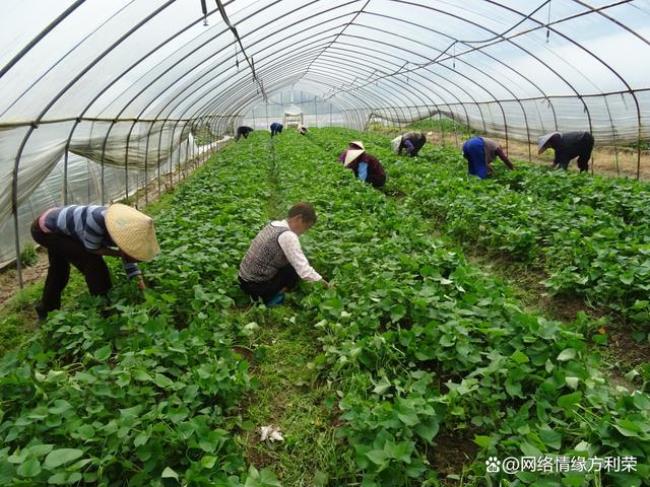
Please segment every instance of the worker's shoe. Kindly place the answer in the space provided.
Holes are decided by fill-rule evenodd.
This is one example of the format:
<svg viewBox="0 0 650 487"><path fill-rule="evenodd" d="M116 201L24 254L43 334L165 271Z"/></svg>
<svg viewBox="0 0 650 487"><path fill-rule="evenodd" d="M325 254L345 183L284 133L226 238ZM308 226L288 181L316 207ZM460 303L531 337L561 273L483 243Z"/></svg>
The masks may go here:
<svg viewBox="0 0 650 487"><path fill-rule="evenodd" d="M48 313L44 308L42 304L42 303L39 302L34 306L38 319L39 322L43 322L46 321Z"/></svg>
<svg viewBox="0 0 650 487"><path fill-rule="evenodd" d="M283 304L285 296L284 293L280 292L279 293L275 295L275 296L265 303L267 307L271 307L278 306L282 304Z"/></svg>

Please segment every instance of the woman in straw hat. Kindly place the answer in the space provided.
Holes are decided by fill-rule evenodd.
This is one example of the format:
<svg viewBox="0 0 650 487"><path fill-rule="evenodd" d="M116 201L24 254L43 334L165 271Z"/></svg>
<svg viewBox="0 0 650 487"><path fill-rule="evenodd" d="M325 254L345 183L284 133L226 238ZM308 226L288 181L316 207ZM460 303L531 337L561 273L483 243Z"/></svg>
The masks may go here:
<svg viewBox="0 0 650 487"><path fill-rule="evenodd" d="M553 132L542 136L538 141L538 154L542 154L546 149L550 148L554 149L555 153L553 164L554 167L559 167L565 170L567 169L571 160L577 157L577 164L581 172L587 171L589 166L589 161L594 145L594 139L591 133L579 131L580 132L565 132L567 133Z"/></svg>
<svg viewBox="0 0 650 487"><path fill-rule="evenodd" d="M86 206L73 205L48 209L32 223L31 232L34 240L48 250L49 267L41 301L36 307L39 319L44 320L49 311L60 308L62 293L69 280L70 263L83 273L91 295L106 295L111 287L110 273L102 256L122 257L127 277L137 279L138 285L142 290L145 285L136 262L151 260L159 251L152 219L134 208L121 204L114 204L108 207L90 205Z"/></svg>
<svg viewBox="0 0 650 487"><path fill-rule="evenodd" d="M361 141L351 141L347 149L339 156L339 161L343 163L345 167L350 168L358 179L371 184L375 187L382 187L386 181L386 175L384 169L379 160L365 151L365 147Z"/></svg>

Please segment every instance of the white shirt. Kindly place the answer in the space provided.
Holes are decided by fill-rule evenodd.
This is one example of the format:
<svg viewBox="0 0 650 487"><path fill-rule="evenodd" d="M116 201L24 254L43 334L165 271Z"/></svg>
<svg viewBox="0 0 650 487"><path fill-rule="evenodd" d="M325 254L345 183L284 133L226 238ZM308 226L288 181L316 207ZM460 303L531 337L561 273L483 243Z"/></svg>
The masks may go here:
<svg viewBox="0 0 650 487"><path fill-rule="evenodd" d="M315 271L310 265L301 248L300 242L297 234L290 230L281 234L278 239L278 243L287 259L301 279L309 281L318 281L322 280L322 276ZM280 221L274 221L270 224L275 227L289 227L287 219Z"/></svg>

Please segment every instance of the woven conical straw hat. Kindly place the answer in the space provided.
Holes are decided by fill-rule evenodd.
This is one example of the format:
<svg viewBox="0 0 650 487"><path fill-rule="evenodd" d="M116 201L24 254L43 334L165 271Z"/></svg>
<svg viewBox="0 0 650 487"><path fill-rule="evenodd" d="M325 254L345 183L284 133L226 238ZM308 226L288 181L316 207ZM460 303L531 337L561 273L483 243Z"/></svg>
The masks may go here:
<svg viewBox="0 0 650 487"><path fill-rule="evenodd" d="M350 164L365 152L365 150L359 149L348 149L346 153L344 164L346 167Z"/></svg>
<svg viewBox="0 0 650 487"><path fill-rule="evenodd" d="M160 250L156 237L153 220L148 216L129 206L117 203L110 206L107 211L105 216L106 226L111 238L120 249L129 256L140 261L146 261L150 260L158 254Z"/></svg>
<svg viewBox="0 0 650 487"><path fill-rule="evenodd" d="M556 135L559 135L559 132L553 132L543 136L538 139L538 153L540 154L544 152L547 148L546 145L549 141L550 139Z"/></svg>
<svg viewBox="0 0 650 487"><path fill-rule="evenodd" d="M365 147L362 141L352 141L350 142L351 146L353 144L357 146L361 149L365 151Z"/></svg>

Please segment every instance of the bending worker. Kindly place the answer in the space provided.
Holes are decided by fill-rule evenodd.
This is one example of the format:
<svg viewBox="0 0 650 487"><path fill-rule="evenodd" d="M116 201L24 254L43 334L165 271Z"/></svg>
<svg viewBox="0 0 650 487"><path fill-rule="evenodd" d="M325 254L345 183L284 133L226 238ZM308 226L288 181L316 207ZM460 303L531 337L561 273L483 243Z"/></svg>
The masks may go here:
<svg viewBox="0 0 650 487"><path fill-rule="evenodd" d="M391 148L395 154L400 155L405 150L408 156L412 157L416 156L426 142L426 138L424 134L420 132L409 132L396 138L391 141Z"/></svg>
<svg viewBox="0 0 650 487"><path fill-rule="evenodd" d="M283 129L283 125L282 124L277 122L273 122L270 126L271 134L272 138L275 134L276 135L281 133Z"/></svg>
<svg viewBox="0 0 650 487"><path fill-rule="evenodd" d="M468 174L484 179L493 174L493 170L492 163L498 156L510 170L514 170L514 166L498 142L485 137L474 136L468 140L463 144L463 155L468 161Z"/></svg>
<svg viewBox="0 0 650 487"><path fill-rule="evenodd" d="M68 282L71 263L84 275L91 296L105 296L112 286L109 270L102 256L112 256L122 258L127 277L137 279L138 286L142 289L146 286L136 262L151 260L159 251L152 219L134 208L121 204L114 204L108 207L100 206L83 206L73 205L46 210L32 223L31 232L34 240L48 251L49 266L41 302L35 306L39 319L44 320L49 312L61 307L61 295Z"/></svg>
<svg viewBox="0 0 650 487"><path fill-rule="evenodd" d="M298 124L297 130L300 135L306 135L308 131L307 127L303 126L305 125L300 124L299 126Z"/></svg>
<svg viewBox="0 0 650 487"><path fill-rule="evenodd" d="M247 138L250 132L252 132L254 129L250 127L245 126L241 126L237 128L235 140L237 141L242 137Z"/></svg>
<svg viewBox="0 0 650 487"><path fill-rule="evenodd" d="M382 187L386 181L386 175L383 167L377 158L367 153L361 141L351 141L347 149L339 156L339 161L343 163L345 167L351 169L359 180L372 184L375 187Z"/></svg>
<svg viewBox="0 0 650 487"><path fill-rule="evenodd" d="M564 133L554 132L544 136L539 139L538 144L539 149L538 154L542 154L546 149L550 148L554 149L555 153L553 167L559 167L565 170L568 168L571 160L577 157L577 164L581 172L587 171L589 167L589 161L594 145L594 139L591 133L587 132L570 132Z"/></svg>
<svg viewBox="0 0 650 487"><path fill-rule="evenodd" d="M239 280L241 289L255 299L261 299L267 306L280 305L284 300L284 293L296 287L300 279L318 282L328 285L321 275L311 267L300 246L299 237L311 228L316 223L316 214L314 209L309 203L298 203L289 210L287 219L279 221L273 221L265 226L257 235L252 242L240 265L239 272Z"/></svg>

